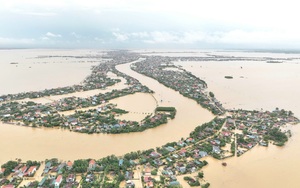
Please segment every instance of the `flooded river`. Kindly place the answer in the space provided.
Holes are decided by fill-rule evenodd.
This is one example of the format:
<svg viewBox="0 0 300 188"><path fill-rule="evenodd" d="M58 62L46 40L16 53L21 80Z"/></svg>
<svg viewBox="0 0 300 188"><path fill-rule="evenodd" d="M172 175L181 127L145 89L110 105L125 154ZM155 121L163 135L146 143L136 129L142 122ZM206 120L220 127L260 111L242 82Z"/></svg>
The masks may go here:
<svg viewBox="0 0 300 188"><path fill-rule="evenodd" d="M183 137L187 137L192 130L198 125L211 120L214 116L209 112L198 105L195 101L185 98L178 93L160 84L156 81L152 79L139 74L130 69L130 64L117 65L117 69L139 80L155 92L154 96L156 99L145 97L144 104L152 103L155 108L157 100L159 105L170 106L174 106L177 110L177 114L175 119L168 122L170 123L151 129L147 130L141 133L135 133L116 135L101 134L90 135L71 132L67 130L55 129L19 127L19 126L0 124L0 138L1 136L0 149L1 153L0 158L0 164L9 160L17 158L37 160L43 160L49 158L55 157L66 160L72 160L82 158L100 158L111 154L120 155L132 151L154 148L169 142L178 140ZM121 104L130 106L135 103L140 101L132 97L128 97Z"/></svg>
<svg viewBox="0 0 300 188"><path fill-rule="evenodd" d="M98 158L112 154L120 155L130 151L146 149L159 146L172 141L188 136L189 132L196 126L212 119L213 115L199 106L192 100L183 97L177 92L165 87L154 80L139 74L130 69L130 64L118 65L117 69L139 80L155 92L154 96L155 100L147 94L145 104L154 108L157 104L165 106L174 106L177 110L176 118L165 125L139 133L135 133L116 135L108 135L104 134L94 135L81 134L59 129L48 129L44 128L38 129L0 124L0 164L16 158L39 160L55 157L62 159ZM176 63L204 80L208 83L209 90L214 92L217 98L228 108L263 109L272 110L277 107L293 111L298 118L300 118L300 104L299 100L300 90L298 86L300 82L300 66L298 61L275 64L268 64L264 62L184 62ZM211 188L253 188L280 188L284 187L291 188L300 188L299 174L300 164L300 125L291 126L293 136L284 147L269 146L269 147L256 147L242 156L226 159L227 167L222 167L221 162L210 158L205 159L210 163L204 170L206 180L211 183ZM132 104L141 103L140 99L131 96L119 101L120 107L128 107L133 113L135 108ZM233 79L225 79L224 76L233 76ZM6 81L9 86L15 82ZM149 113L152 109L145 109ZM263 57L266 54L258 54ZM136 107L143 109L141 105ZM252 53L251 57L257 55Z"/></svg>

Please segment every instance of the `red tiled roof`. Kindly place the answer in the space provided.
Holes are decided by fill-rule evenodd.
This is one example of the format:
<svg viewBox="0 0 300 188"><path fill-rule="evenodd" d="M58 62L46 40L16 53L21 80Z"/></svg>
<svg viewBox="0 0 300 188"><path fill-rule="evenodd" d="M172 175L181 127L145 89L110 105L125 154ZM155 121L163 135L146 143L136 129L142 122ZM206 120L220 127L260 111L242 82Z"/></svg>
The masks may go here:
<svg viewBox="0 0 300 188"><path fill-rule="evenodd" d="M62 179L62 175L59 175L56 180L56 183L60 183Z"/></svg>
<svg viewBox="0 0 300 188"><path fill-rule="evenodd" d="M25 166L21 168L21 172L23 172L23 173L27 170L27 166Z"/></svg>
<svg viewBox="0 0 300 188"><path fill-rule="evenodd" d="M2 186L2 188L14 188L16 186L12 185L6 185Z"/></svg>
<svg viewBox="0 0 300 188"><path fill-rule="evenodd" d="M36 166L31 166L28 170L27 172L28 174L34 172L32 171L38 167Z"/></svg>
<svg viewBox="0 0 300 188"><path fill-rule="evenodd" d="M151 181L151 177L149 176L145 176L144 178L144 182L148 182Z"/></svg>
<svg viewBox="0 0 300 188"><path fill-rule="evenodd" d="M68 161L67 164L67 166L71 167L73 164L71 161Z"/></svg>

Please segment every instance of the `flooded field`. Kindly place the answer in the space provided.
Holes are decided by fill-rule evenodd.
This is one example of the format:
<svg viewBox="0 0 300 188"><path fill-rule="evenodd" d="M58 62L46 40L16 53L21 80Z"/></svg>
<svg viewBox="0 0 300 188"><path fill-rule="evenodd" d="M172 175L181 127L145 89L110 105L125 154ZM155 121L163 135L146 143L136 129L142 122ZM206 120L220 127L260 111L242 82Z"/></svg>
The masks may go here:
<svg viewBox="0 0 300 188"><path fill-rule="evenodd" d="M117 119L123 120L134 121L140 121L144 119L145 117L154 113L156 106L156 101L152 94L138 93L136 93L132 95L129 95L119 98L111 100L110 103L116 104L117 106L115 107L128 111L129 113L118 116Z"/></svg>
<svg viewBox="0 0 300 188"><path fill-rule="evenodd" d="M104 94L105 93L110 92L113 90L120 90L128 87L128 86L125 79L121 77L118 77L114 74L110 72L109 72L108 76L115 79L119 79L122 81L120 82L115 84L115 85L107 87L108 88L102 89L97 89L85 91L76 92L67 94L60 95L56 95L39 98L30 99L28 98L21 100L18 101L22 102L33 101L37 103L41 103L44 104L59 100L65 98L70 97L74 97L87 98L96 95L100 93Z"/></svg>
<svg viewBox="0 0 300 188"><path fill-rule="evenodd" d="M101 55L99 52L86 50L46 50L0 50L0 76L0 94L13 94L28 91L37 91L52 88L67 86L80 83L87 76L91 73L92 66L98 64L102 61L101 59L89 58L89 56L96 55ZM86 58L77 58L75 57L86 56Z"/></svg>
<svg viewBox="0 0 300 188"><path fill-rule="evenodd" d="M157 93L154 93L155 103L153 97L147 97L143 100L143 104L148 104L168 106L174 106L177 110L176 118L167 124L139 133L135 133L115 135L101 134L90 135L71 132L67 130L57 129L48 129L44 128L38 129L16 126L12 125L0 124L0 135L3 139L0 143L0 148L1 154L0 159L0 163L4 163L5 161L17 158L37 160L43 160L49 158L55 157L66 160L72 160L82 158L98 158L113 154L120 155L132 151L147 149L159 146L172 141L178 140L183 137L187 137L194 128L202 123L210 121L214 116L209 112L198 105L195 101L185 98L178 93L160 84L156 81L152 79L139 74L130 69L130 64L117 65L117 69L139 80ZM118 104L134 108L131 103L140 101L134 99L131 101L124 101L124 104Z"/></svg>
<svg viewBox="0 0 300 188"><path fill-rule="evenodd" d="M131 111L122 118L136 118L139 114L135 112L142 112L141 116L152 112L156 106L174 106L177 110L176 118L167 124L143 132L117 135L99 134L91 135L76 133L61 129L31 128L5 124L0 123L0 164L17 158L39 160L55 157L66 160L72 160L80 158L100 158L111 154L120 155L132 151L154 148L168 142L175 141L187 136L196 126L212 119L213 115L199 106L195 101L185 98L178 93L160 84L156 81L132 71L129 64L117 65L118 70L135 78L155 92L153 96L144 94L136 94L113 100L120 108ZM221 101L226 108L237 108L261 110L272 110L277 107L293 111L298 118L300 118L300 104L299 100L300 90L298 86L300 82L300 61L296 60L275 64L262 61L192 62L176 62L175 65L180 65L185 69L207 82L209 91L213 92L217 99ZM267 148L258 146L240 157L226 158L227 168L221 165L222 161L206 158L209 164L204 170L206 180L211 183L212 188L268 187L279 188L284 187L295 188L300 187L298 170L300 166L300 152L299 148L300 138L300 125L290 126L293 136L284 147L271 146ZM10 77L9 84L5 85L4 79L7 74L1 75L2 85L0 93L11 92L6 87L18 90L26 89L35 90L46 84L34 83L31 79L37 80L35 73L29 73L33 67L24 69L23 75L27 76L24 82L29 83L16 88L16 82L22 74L18 72L18 78ZM61 73L75 75L70 77L60 76L52 76L48 84L54 87L64 79L73 84L78 81L74 77L79 77L76 73L65 67L63 63L56 63L54 68L47 71L53 73L57 69L61 69ZM296 54L285 54L234 52L210 52L218 55L252 57L300 57ZM86 93L78 93L78 96L86 97L100 91L90 91ZM89 65L86 70L79 82L88 74ZM0 66L17 66L14 64L5 64ZM85 70L77 66L78 71L84 72ZM120 85L114 87L125 87L122 81ZM234 79L226 79L225 76L232 76ZM169 54L160 51L159 54ZM76 62L74 65L84 65Z"/></svg>
<svg viewBox="0 0 300 188"><path fill-rule="evenodd" d="M256 109L273 110L277 107L281 109L292 110L299 119L300 116L300 103L298 99L300 95L300 88L295 86L300 82L300 66L297 61L293 61L277 64L271 64L263 62L178 62L176 63L208 83L208 90L213 92L220 101L228 108ZM300 186L298 178L299 175L298 170L300 167L300 152L299 148L300 138L300 125L291 126L293 136L284 147L270 146L268 148L260 146L254 148L242 156L226 159L227 167L221 165L222 161L215 160L211 158L207 158L209 164L204 170L206 180L211 183L211 187L216 188L220 187L229 188L238 188L243 187L247 188L254 187L271 187L275 188L286 187L296 188ZM234 77L232 79L225 79L226 74Z"/></svg>
<svg viewBox="0 0 300 188"><path fill-rule="evenodd" d="M128 111L128 113L126 114L120 115L116 117L117 119L121 120L134 121L138 121L138 122L142 120L148 115L154 114L155 109L156 107L156 103L155 99L151 94L141 93L134 93L136 94L128 95L111 100L107 103L115 104L117 109L118 108ZM82 108L78 109L77 110L86 111L90 109L96 109L104 105L102 104L103 105L94 106L86 108ZM67 111L59 112L59 114L68 115L74 114L76 110L70 110L71 111Z"/></svg>

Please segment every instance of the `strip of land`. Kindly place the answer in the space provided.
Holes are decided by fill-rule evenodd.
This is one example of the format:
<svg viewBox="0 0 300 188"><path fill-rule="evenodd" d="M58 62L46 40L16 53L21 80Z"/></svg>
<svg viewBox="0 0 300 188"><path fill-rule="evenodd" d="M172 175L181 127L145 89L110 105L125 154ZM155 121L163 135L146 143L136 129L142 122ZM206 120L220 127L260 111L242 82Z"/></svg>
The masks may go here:
<svg viewBox="0 0 300 188"><path fill-rule="evenodd" d="M211 156L217 159L223 159L234 156L240 156L257 145L267 146L271 143L281 146L286 143L291 133L281 128L287 124L300 123L291 111L276 109L272 111L254 111L225 109L212 93L207 91L207 86L205 82L179 67L175 66L171 63L179 58L155 57L148 57L143 61L137 62L132 65L132 69L140 73L151 77L168 87L178 91L182 95L196 101L202 106L217 116L212 121L196 127L188 137L169 143L159 147L142 151L131 152L121 156L108 156L101 159L81 159L73 161L60 161L54 158L40 162L36 161L23 162L19 158L15 161L9 161L1 166L0 185L6 186L33 187L86 187L177 187L183 185L209 187L209 183L205 180L205 176L201 170L207 163L204 157ZM33 102L21 103L13 101L19 97L11 98L3 97L2 121L9 123L16 121L16 114L6 112L25 112L30 115L37 115L34 110L38 107L40 114L55 109L57 114L61 111L78 109L95 105L103 104L101 108L84 111L77 110L67 121L77 127L78 119L86 121L90 126L89 133L108 131L95 126L102 122L115 120L111 113L122 114L127 112L103 101L122 96L131 93L127 90L120 91L113 91L104 96L100 94L93 100L70 98L62 99L69 104L67 108L61 101L53 106L42 106ZM148 125L158 122L157 126L167 122L168 118L175 118L176 109L172 107L160 106L155 109L155 114L146 118L142 123ZM127 62L127 56L132 56L140 58L140 56L123 52L114 54L116 64L109 70L121 77L129 77L115 70L115 65ZM131 91L152 92L131 77L135 85ZM127 132L134 132L133 125L124 122L123 126L119 123L118 131L109 133L120 133L125 127ZM63 120L57 123L67 125ZM185 59L191 60L196 58L185 57ZM55 119L51 119L47 122L53 123ZM216 57L223 60L227 57ZM137 125L137 129L144 126ZM167 118L160 123L163 117ZM37 119L45 116L39 115ZM20 122L25 118L22 116Z"/></svg>

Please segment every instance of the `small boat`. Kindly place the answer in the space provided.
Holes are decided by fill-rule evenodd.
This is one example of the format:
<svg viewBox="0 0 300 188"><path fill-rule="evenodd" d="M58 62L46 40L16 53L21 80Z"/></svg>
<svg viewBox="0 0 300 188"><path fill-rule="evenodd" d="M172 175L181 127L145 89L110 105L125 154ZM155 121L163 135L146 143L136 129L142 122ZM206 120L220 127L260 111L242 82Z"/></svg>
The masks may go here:
<svg viewBox="0 0 300 188"><path fill-rule="evenodd" d="M222 166L227 166L227 163L226 162L222 162Z"/></svg>

